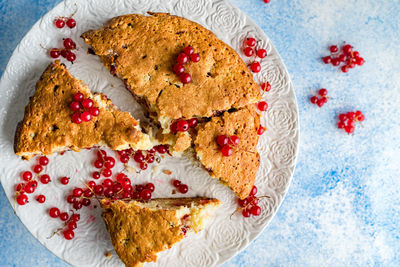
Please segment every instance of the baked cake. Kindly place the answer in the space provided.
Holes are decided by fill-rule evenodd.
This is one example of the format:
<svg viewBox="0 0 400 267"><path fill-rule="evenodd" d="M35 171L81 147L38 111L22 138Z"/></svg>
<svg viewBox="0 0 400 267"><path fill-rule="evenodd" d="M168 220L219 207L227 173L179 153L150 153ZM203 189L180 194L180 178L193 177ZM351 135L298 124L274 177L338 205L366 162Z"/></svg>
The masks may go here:
<svg viewBox="0 0 400 267"><path fill-rule="evenodd" d="M213 117L210 121L199 124L194 142L195 151L198 159L213 178L217 178L224 184L230 187L240 199L246 198L253 187L259 165L259 155L256 148L259 137L256 132L260 125L260 115L257 113L255 105L250 105L239 110L230 112L224 112L222 116L218 117ZM234 150L231 156L227 157L222 154L216 140L219 135L224 135L229 136L236 135L240 141L239 145L234 147Z"/></svg>
<svg viewBox="0 0 400 267"><path fill-rule="evenodd" d="M121 200L113 201L109 199L104 199L100 201L104 211L102 215L110 235L113 246L120 259L124 262L126 266L142 266L143 263L157 260L157 253L170 248L176 243L182 240L188 232L192 232L196 233L203 229L210 219L217 207L221 204L219 200L207 198L169 198L165 199L153 199L146 202L140 202L133 200L128 202Z"/></svg>
<svg viewBox="0 0 400 267"><path fill-rule="evenodd" d="M162 13L149 13L150 16L134 14L115 17L99 30L91 30L82 34L83 40L91 47L90 51L98 56L111 73L121 78L137 100L145 106L151 116L161 127L166 134L170 131L170 125L174 120L196 118L210 117L219 112L234 108L238 109L252 103L259 101L261 97L258 86L254 81L251 73L246 65L234 50L216 37L213 33L200 25L184 18ZM190 44L199 55L201 59L199 63L188 62L185 66L186 71L192 75L192 82L184 85L173 71L173 67L179 54Z"/></svg>
<svg viewBox="0 0 400 267"><path fill-rule="evenodd" d="M103 94L92 94L85 84L71 75L63 64L56 60L54 63L50 64L42 75L36 86L36 90L25 110L24 118L18 124L15 136L14 149L16 154L26 159L30 159L36 154L50 155L54 152L59 152L71 149L77 151L83 148L89 148L95 146L107 146L114 150L121 150L129 148L138 149L148 149L152 147L149 136L141 132L138 122L127 112L122 112ZM99 110L99 116L93 116L91 120L78 124L71 121L72 112L69 106L72 101L74 94L79 92L83 93L84 97L93 100L94 104Z"/></svg>

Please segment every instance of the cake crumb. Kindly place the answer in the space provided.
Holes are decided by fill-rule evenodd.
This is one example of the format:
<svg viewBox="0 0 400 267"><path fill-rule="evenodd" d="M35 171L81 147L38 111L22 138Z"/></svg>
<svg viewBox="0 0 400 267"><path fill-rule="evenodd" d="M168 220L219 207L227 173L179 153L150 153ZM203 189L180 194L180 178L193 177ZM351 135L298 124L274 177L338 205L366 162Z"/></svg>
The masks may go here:
<svg viewBox="0 0 400 267"><path fill-rule="evenodd" d="M173 195L177 193L175 189L171 191L173 192L172 193Z"/></svg>
<svg viewBox="0 0 400 267"><path fill-rule="evenodd" d="M164 175L165 174L170 175L172 174L172 171L168 170L163 170Z"/></svg>
<svg viewBox="0 0 400 267"><path fill-rule="evenodd" d="M106 258L110 258L111 256L111 252L109 251L105 253Z"/></svg>

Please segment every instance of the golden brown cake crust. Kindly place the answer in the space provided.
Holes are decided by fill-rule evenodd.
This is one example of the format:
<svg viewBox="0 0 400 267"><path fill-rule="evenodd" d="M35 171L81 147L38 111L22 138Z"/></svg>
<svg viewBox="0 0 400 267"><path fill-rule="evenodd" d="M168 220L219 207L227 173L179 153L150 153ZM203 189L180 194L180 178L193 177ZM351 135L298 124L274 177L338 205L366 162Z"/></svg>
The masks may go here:
<svg viewBox="0 0 400 267"><path fill-rule="evenodd" d="M160 117L171 119L198 117L210 117L218 111L242 107L250 103L256 102L261 98L258 86L253 80L252 76L246 65L235 51L216 37L213 33L198 24L183 18L162 13L148 13L152 16L147 16L135 14L122 16L114 18L101 29L88 31L81 36L84 40L101 59L108 69L124 80L128 88L136 95L143 98L150 104ZM186 71L192 75L193 82L183 86L172 69L178 55L188 45L193 46L196 53L200 53L201 60L197 63L190 62L184 66Z"/></svg>
<svg viewBox="0 0 400 267"><path fill-rule="evenodd" d="M18 124L15 136L14 149L16 154L28 159L35 154L43 154L48 155L59 149L67 149L78 150L82 148L88 148L101 143L104 143L112 149L117 149L129 143L133 148L142 146L149 142L149 137L135 128L139 124L129 113L116 110L111 101L107 99L105 95L99 94L92 94L87 87L80 81L74 78L68 71L65 66L58 61L53 62L55 63L50 64L42 75L36 86L36 90L29 103L26 107L23 120ZM96 106L100 109L100 113L98 117L93 117L91 121L78 124L72 122L71 119L72 112L69 107L74 94L79 91L82 92L86 98L90 98L94 101ZM100 101L102 106L98 106Z"/></svg>
<svg viewBox="0 0 400 267"><path fill-rule="evenodd" d="M259 165L259 156L256 147L259 138L256 131L260 127L259 116L256 111L255 105L250 105L245 108L231 113L226 112L220 117L215 117L209 122L203 123L199 125L198 132L194 142L195 146L195 150L200 161L212 177L218 178L232 189L238 197L242 199L247 197L254 183ZM232 155L228 157L223 156L217 143L216 140L219 135L225 135L230 136L235 135L239 137L241 143L236 147L234 147L234 151Z"/></svg>
<svg viewBox="0 0 400 267"><path fill-rule="evenodd" d="M183 239L184 235L181 230L181 225L176 215L178 213L174 210L152 210L148 208L140 207L136 201L127 202L119 200L113 201L106 199L100 201L104 211L102 215L108 230L115 250L122 261L128 266L139 266L144 262L156 261L158 252L171 248L176 243ZM211 202L219 204L219 200L206 198L178 198L174 199L153 199L150 201L173 201L174 205L190 207L191 203L204 205Z"/></svg>

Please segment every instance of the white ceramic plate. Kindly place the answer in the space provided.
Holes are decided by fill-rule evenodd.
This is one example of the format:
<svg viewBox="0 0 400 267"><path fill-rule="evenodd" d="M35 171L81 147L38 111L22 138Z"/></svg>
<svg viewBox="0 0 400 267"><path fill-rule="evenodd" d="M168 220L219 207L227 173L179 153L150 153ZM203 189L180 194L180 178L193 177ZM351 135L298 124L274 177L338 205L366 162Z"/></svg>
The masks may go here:
<svg viewBox="0 0 400 267"><path fill-rule="evenodd" d="M75 0L64 2L58 5L35 24L15 50L0 81L0 159L1 181L6 193L18 216L33 235L52 252L72 265L87 266L119 266L123 264L113 252L111 258L104 257L105 251L113 251L111 242L100 215L102 209L93 207L80 209L81 218L73 240L68 241L57 235L49 238L54 230L62 225L61 221L49 217L46 210L55 205L65 212L69 208L64 198L74 186L82 186L82 181L88 180L93 170L94 151L85 150L79 153L67 152L63 155L53 155L45 172L49 174L53 181L47 185L40 185L35 193L29 196L30 203L24 206L17 206L13 199L15 185L21 181L19 174L35 165L35 158L29 162L20 160L13 152L13 140L17 122L22 119L24 107L33 93L36 82L51 60L43 48L62 47L62 38L72 37L78 44L77 61L72 65L67 62L67 66L73 75L87 83L92 90L105 93L125 111L129 111L138 118L142 118L143 114L139 106L124 87L121 81L111 76L96 56L87 55L87 47L78 36L87 30L99 27L110 18L123 14L152 12L168 12L194 21L213 31L217 36L231 46L247 61L241 51L244 38L250 36L260 40L258 46L266 49L269 55L261 61L262 71L254 76L257 82L268 81L273 87L265 97L270 106L261 121L269 129L260 139L258 148L261 156L261 163L256 182L260 195L267 195L271 198L261 200L262 213L259 217L244 218L239 214L231 215L237 206L234 194L189 160L167 157L158 166L158 170L168 169L174 172L169 176L152 168L138 175L129 174L134 184L151 180L157 187L153 197L172 197L170 180L176 177L188 184L190 189L187 196L201 196L216 197L224 202L211 223L199 234L190 236L169 250L159 254L158 262L147 265L168 266L216 266L232 257L247 246L267 225L278 209L287 191L295 166L299 133L297 104L288 73L279 55L266 35L242 12L225 1L197 0ZM71 15L76 9L77 28L57 29L53 23L54 17ZM46 194L47 200L44 204L38 204L33 198L40 193ZM57 179L66 175L72 178L68 186L61 185ZM122 169L122 165L117 165L114 170Z"/></svg>

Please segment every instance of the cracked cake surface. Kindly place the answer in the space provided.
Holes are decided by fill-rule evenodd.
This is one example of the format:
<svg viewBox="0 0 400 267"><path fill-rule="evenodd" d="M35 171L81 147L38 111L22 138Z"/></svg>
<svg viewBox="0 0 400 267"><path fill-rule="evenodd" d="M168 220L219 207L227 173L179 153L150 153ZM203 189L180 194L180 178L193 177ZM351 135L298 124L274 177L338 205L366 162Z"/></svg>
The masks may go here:
<svg viewBox="0 0 400 267"><path fill-rule="evenodd" d="M152 147L150 137L140 131L139 124L129 113L120 111L105 95L96 93L92 94L86 85L71 75L63 64L57 61L48 66L37 83L35 92L25 110L24 118L17 126L14 143L14 150L16 154L26 159L38 154L50 155L54 152L59 152L71 149L77 151L83 148L89 148L98 145L105 145L114 150L126 149L130 147L134 149L148 149ZM100 112L97 117L93 116L91 121L78 124L72 122L71 118L72 112L69 106L73 99L73 95L80 91L85 97L94 100L94 106L99 108Z"/></svg>
<svg viewBox="0 0 400 267"><path fill-rule="evenodd" d="M142 266L143 263L157 260L157 253L170 248L176 243L182 240L187 232L192 232L196 233L204 228L212 216L217 207L221 204L219 200L208 198L166 198L164 199L153 199L145 202L116 200L104 199L100 201L103 211L102 216L107 226L113 246L119 257L123 261L126 266Z"/></svg>
<svg viewBox="0 0 400 267"><path fill-rule="evenodd" d="M172 121L180 118L205 117L213 116L217 112L240 107L256 102L261 98L258 85L254 81L250 72L238 54L230 47L220 40L210 31L196 23L180 17L162 13L149 13L150 16L135 14L121 16L112 19L102 28L85 32L82 37L109 70L123 80L128 88L135 96L141 102L149 109L150 115L161 125L165 133L169 132L169 126ZM185 70L192 75L192 82L184 85L180 81L178 77L172 70L178 55L188 45L192 46L196 53L200 54L200 62L194 63L189 61L185 66Z"/></svg>
<svg viewBox="0 0 400 267"><path fill-rule="evenodd" d="M239 110L231 112L225 112L221 117L214 117L208 122L201 123L198 127L198 131L194 141L196 155L199 160L212 177L217 178L224 184L230 187L238 197L242 199L246 198L253 187L259 165L259 155L256 148L259 137L256 132L260 125L260 116L257 112L253 104ZM239 138L240 142L238 146L233 147L233 154L227 157L222 154L216 140L219 135L230 136L235 135Z"/></svg>

